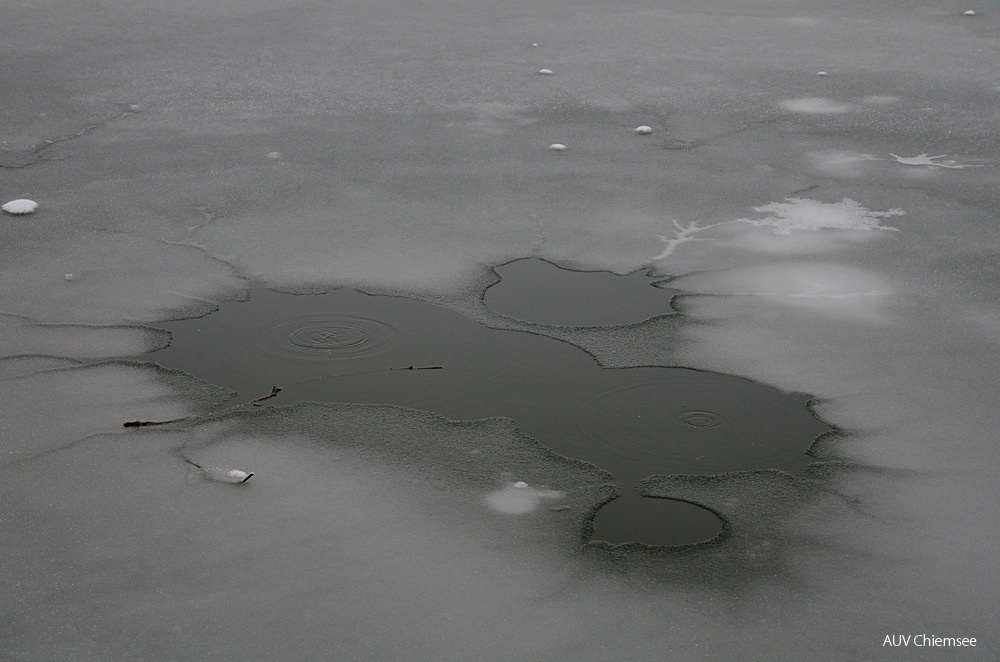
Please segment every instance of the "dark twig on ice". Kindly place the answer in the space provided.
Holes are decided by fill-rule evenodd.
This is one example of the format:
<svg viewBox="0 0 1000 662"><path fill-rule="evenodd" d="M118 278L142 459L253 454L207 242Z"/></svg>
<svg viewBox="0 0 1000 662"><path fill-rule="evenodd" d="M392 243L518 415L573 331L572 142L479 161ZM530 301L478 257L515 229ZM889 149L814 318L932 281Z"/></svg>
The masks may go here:
<svg viewBox="0 0 1000 662"><path fill-rule="evenodd" d="M144 421L142 420L128 421L123 424L123 427L140 427L162 425L188 420L188 417L181 418L161 421Z"/></svg>
<svg viewBox="0 0 1000 662"><path fill-rule="evenodd" d="M282 388L277 386L273 386L270 394L256 399L251 402L258 402L272 398L277 396L282 390Z"/></svg>
<svg viewBox="0 0 1000 662"><path fill-rule="evenodd" d="M247 403L242 403L216 413L224 413L244 407L248 404L255 406L260 406L258 403L278 396L281 391L290 387L305 383L340 377L345 377L391 371L410 370L439 370L444 368L440 365L430 366L416 366L412 365L405 367L388 368L367 370L350 373L335 374L309 378L290 383L283 387L273 386L270 394L251 400ZM127 428L163 425L189 420L195 417L184 417L175 419L160 421L148 421L138 420L125 422L122 426ZM249 476L242 481L248 480Z"/></svg>
<svg viewBox="0 0 1000 662"><path fill-rule="evenodd" d="M179 452L180 455L182 459L186 462L199 469L205 470L204 469L203 465L198 464L190 459Z"/></svg>

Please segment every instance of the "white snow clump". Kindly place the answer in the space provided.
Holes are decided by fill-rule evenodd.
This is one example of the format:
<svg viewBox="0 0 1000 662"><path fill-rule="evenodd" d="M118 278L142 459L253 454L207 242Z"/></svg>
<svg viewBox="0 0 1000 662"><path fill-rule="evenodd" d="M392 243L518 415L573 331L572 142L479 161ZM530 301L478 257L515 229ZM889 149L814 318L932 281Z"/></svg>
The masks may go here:
<svg viewBox="0 0 1000 662"><path fill-rule="evenodd" d="M558 499L566 496L562 491L537 489L530 487L528 483L520 481L507 484L503 489L493 491L487 494L485 499L488 506L495 511L505 514L517 515L530 513L536 510L543 500Z"/></svg>
<svg viewBox="0 0 1000 662"><path fill-rule="evenodd" d="M38 203L29 199L16 199L8 202L3 205L2 208L7 213L15 215L21 215L33 213L38 207Z"/></svg>

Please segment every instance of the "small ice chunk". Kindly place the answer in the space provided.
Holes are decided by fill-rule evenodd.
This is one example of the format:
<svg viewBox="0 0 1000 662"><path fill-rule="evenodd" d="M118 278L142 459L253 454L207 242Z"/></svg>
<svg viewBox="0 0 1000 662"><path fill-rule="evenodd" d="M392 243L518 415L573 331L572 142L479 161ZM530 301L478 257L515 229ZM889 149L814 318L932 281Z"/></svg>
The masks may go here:
<svg viewBox="0 0 1000 662"><path fill-rule="evenodd" d="M513 487L520 489L526 488L529 486L527 482L521 481L517 481L512 484Z"/></svg>
<svg viewBox="0 0 1000 662"><path fill-rule="evenodd" d="M537 47L540 45L537 43L532 43L531 46L533 47Z"/></svg>
<svg viewBox="0 0 1000 662"><path fill-rule="evenodd" d="M227 469L207 466L203 467L195 464L199 467L206 476L211 479L220 482L235 484L244 484L255 474L251 472L247 472L237 469Z"/></svg>
<svg viewBox="0 0 1000 662"><path fill-rule="evenodd" d="M235 481L245 482L252 474L238 469L234 469L227 472L227 476L231 479Z"/></svg>
<svg viewBox="0 0 1000 662"><path fill-rule="evenodd" d="M653 132L652 127L646 125L642 125L634 128L634 133L641 135L649 135Z"/></svg>
<svg viewBox="0 0 1000 662"><path fill-rule="evenodd" d="M540 75L551 75L554 73L552 70L545 68L541 69L537 72Z"/></svg>
<svg viewBox="0 0 1000 662"><path fill-rule="evenodd" d="M828 72L824 71L820 71L815 74L818 76L827 76L828 74Z"/></svg>
<svg viewBox="0 0 1000 662"><path fill-rule="evenodd" d="M71 281L75 280L75 278L74 274L70 273L66 273L65 275L64 273L64 280L67 281Z"/></svg>
<svg viewBox="0 0 1000 662"><path fill-rule="evenodd" d="M977 13L973 10L968 10L963 12L963 15L968 16L975 16L976 14Z"/></svg>
<svg viewBox="0 0 1000 662"><path fill-rule="evenodd" d="M267 153L267 158L270 159L278 159L282 156L281 152L274 151Z"/></svg>
<svg viewBox="0 0 1000 662"><path fill-rule="evenodd" d="M131 112L137 112L141 110L141 106L138 104L130 104L127 109Z"/></svg>
<svg viewBox="0 0 1000 662"><path fill-rule="evenodd" d="M559 143L553 143L548 146L548 149L555 151L563 151L567 149L566 145Z"/></svg>
<svg viewBox="0 0 1000 662"><path fill-rule="evenodd" d="M2 208L7 213L15 215L21 215L33 213L38 207L38 203L29 199L16 199L8 202L3 205Z"/></svg>

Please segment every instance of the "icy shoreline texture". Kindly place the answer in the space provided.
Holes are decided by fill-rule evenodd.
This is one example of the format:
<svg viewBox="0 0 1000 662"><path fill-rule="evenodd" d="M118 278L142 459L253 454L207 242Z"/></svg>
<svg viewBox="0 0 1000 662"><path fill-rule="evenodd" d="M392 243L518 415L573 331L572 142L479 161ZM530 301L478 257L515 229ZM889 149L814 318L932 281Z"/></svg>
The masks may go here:
<svg viewBox="0 0 1000 662"><path fill-rule="evenodd" d="M238 658L447 659L878 659L886 635L907 632L978 638L982 651L994 649L995 585L998 332L998 12L947 3L695 2L632 2L606 7L569 2L302 3L297 1L129 3L14 3L0 24L0 75L8 92L0 114L0 195L38 201L35 214L0 217L3 421L0 472L0 656L16 659ZM696 480L663 476L644 483L650 494L684 495L733 519L730 535L713 547L660 551L579 545L581 521L607 495L579 464L563 476L500 421L476 422L463 430L418 412L385 409L377 417L397 444L382 451L317 442L316 429L342 441L373 434L371 411L355 407L278 408L157 429L124 430L122 421L203 415L220 407L228 393L176 374L121 361L162 344L155 322L202 314L258 285L302 293L344 286L430 299L497 326L531 329L489 311L480 300L498 265L529 255L569 267L630 273L648 267L679 291L675 314L621 330L545 330L578 343L607 365L683 365L739 375L819 397L818 413L845 432L823 444L808 480L761 472ZM567 512L540 507L521 518L490 511L483 498L517 480L566 494ZM438 459L457 435L478 435L526 462L514 470L488 456L451 469ZM181 447L209 466L252 468L255 478L239 487L206 480L177 454Z"/></svg>

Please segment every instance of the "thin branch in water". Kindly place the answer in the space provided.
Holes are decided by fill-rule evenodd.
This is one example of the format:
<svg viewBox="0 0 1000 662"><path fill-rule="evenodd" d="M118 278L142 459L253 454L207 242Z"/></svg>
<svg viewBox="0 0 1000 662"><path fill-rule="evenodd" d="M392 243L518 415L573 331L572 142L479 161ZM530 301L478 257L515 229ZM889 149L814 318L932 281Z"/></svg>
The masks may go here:
<svg viewBox="0 0 1000 662"><path fill-rule="evenodd" d="M136 420L132 421L128 421L123 424L123 427L141 427L161 425L164 425L191 419L191 417L184 417L175 419L160 421Z"/></svg>
<svg viewBox="0 0 1000 662"><path fill-rule="evenodd" d="M334 374L304 379L290 383L283 387L273 386L270 394L245 402L208 415L216 415L231 412L249 405L254 406L259 406L259 402L277 397L280 392L290 387L309 382L335 378L402 370L440 370L445 366L416 366L412 365L405 367L387 368L358 371L351 373ZM123 424L125 428L164 425L189 420L196 417L184 417L175 419L159 421L150 421L142 420L128 421Z"/></svg>

